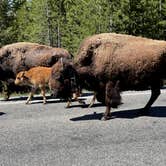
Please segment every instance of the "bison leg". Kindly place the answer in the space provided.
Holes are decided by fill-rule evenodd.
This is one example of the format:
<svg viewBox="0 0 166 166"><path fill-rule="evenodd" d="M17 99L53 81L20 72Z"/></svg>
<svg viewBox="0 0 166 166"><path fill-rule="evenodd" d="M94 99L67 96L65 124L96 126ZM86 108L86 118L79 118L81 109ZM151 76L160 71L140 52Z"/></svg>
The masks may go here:
<svg viewBox="0 0 166 166"><path fill-rule="evenodd" d="M9 89L5 90L4 91L4 100L9 100L11 93L9 90Z"/></svg>
<svg viewBox="0 0 166 166"><path fill-rule="evenodd" d="M96 93L94 93L94 95L88 107L88 108L93 107L91 106L95 103L96 97Z"/></svg>
<svg viewBox="0 0 166 166"><path fill-rule="evenodd" d="M156 87L152 87L151 91L151 95L150 99L144 108L144 111L142 112L147 113L148 112L151 106L155 101L157 99L161 92L160 91L160 86Z"/></svg>
<svg viewBox="0 0 166 166"><path fill-rule="evenodd" d="M102 116L101 120L105 120L103 121L110 119L111 115L110 110L111 110L111 106L109 105L107 105L106 108L106 110L103 117Z"/></svg>
<svg viewBox="0 0 166 166"><path fill-rule="evenodd" d="M81 104L85 105L85 102L77 98L81 96L80 93L81 92L76 92L74 93L73 94L73 99L77 101Z"/></svg>
<svg viewBox="0 0 166 166"><path fill-rule="evenodd" d="M104 114L104 115L101 120L106 120L110 119L111 115L110 110L111 112L111 100L110 96L111 98L110 93L110 89L114 88L113 87L112 82L109 81L106 85L105 92L105 98L106 110Z"/></svg>
<svg viewBox="0 0 166 166"><path fill-rule="evenodd" d="M112 108L117 108L118 106L118 104L119 106L121 102L121 98L119 88L119 82L118 80L114 86L114 83L112 81L108 81L106 84L105 91L105 98L106 110L102 119L103 120L105 120L110 119L111 115L110 111L112 106Z"/></svg>
<svg viewBox="0 0 166 166"><path fill-rule="evenodd" d="M43 97L43 104L46 104L46 100L45 91L45 87L42 87L41 89L41 93Z"/></svg>
<svg viewBox="0 0 166 166"><path fill-rule="evenodd" d="M11 94L9 86L7 82L3 81L2 82L3 88L4 100L9 100L10 94Z"/></svg>
<svg viewBox="0 0 166 166"><path fill-rule="evenodd" d="M67 103L66 108L70 108L71 103L71 99L68 99Z"/></svg>
<svg viewBox="0 0 166 166"><path fill-rule="evenodd" d="M26 104L29 104L29 102L33 96L34 92L35 94L36 88L32 88L31 92L30 93L26 102Z"/></svg>

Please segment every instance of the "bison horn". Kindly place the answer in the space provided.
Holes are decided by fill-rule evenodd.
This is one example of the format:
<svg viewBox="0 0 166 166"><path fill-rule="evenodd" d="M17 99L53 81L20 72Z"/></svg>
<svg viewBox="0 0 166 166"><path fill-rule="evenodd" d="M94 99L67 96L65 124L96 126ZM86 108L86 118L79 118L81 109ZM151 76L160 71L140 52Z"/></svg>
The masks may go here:
<svg viewBox="0 0 166 166"><path fill-rule="evenodd" d="M61 56L60 61L63 66L63 58Z"/></svg>
<svg viewBox="0 0 166 166"><path fill-rule="evenodd" d="M63 58L61 56L60 60L62 67L62 71L63 69Z"/></svg>

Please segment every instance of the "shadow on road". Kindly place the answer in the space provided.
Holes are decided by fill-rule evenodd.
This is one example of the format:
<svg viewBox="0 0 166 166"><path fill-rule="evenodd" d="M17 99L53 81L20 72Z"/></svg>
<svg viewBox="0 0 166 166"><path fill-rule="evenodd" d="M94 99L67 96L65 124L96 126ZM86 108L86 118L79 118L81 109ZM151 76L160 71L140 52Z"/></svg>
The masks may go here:
<svg viewBox="0 0 166 166"><path fill-rule="evenodd" d="M94 112L93 114L84 115L79 117L76 117L69 120L73 121L78 121L91 120L100 120L102 117L103 113L98 113Z"/></svg>
<svg viewBox="0 0 166 166"><path fill-rule="evenodd" d="M18 97L12 97L7 100L3 99L0 100L2 101L18 101L27 100L28 96L20 96ZM43 100L43 97L41 96L34 96L32 100ZM47 99L52 99L52 97L50 96L46 96Z"/></svg>
<svg viewBox="0 0 166 166"><path fill-rule="evenodd" d="M110 120L116 118L122 118L131 119L136 118L141 116L158 117L164 117L162 118L166 117L166 107L164 106L156 106L151 108L148 114L144 115L141 114L141 111L142 109L125 110L124 110L113 112L111 113L112 117ZM73 121L77 121L92 120L100 120L102 118L103 114L104 113L98 113L94 112L93 114L84 115L79 117L76 117L69 120Z"/></svg>
<svg viewBox="0 0 166 166"><path fill-rule="evenodd" d="M61 99L55 98L51 96L46 96L47 101L47 105L49 102L49 104L54 103L64 103L68 101L65 99ZM34 96L30 102L32 103L30 104L38 104L43 103L43 97L41 96ZM1 101L7 101L5 102L12 101L26 101L28 97L24 96L20 96L22 97L14 97L7 100L1 99L3 100L0 100ZM77 107L82 107L81 104L77 105L73 104L70 108ZM89 106L85 104L83 107L84 109L84 107L86 108ZM87 100L85 99L78 99L81 101ZM79 101L73 100L70 102L77 102Z"/></svg>
<svg viewBox="0 0 166 166"><path fill-rule="evenodd" d="M0 116L5 115L7 113L1 112L0 111Z"/></svg>
<svg viewBox="0 0 166 166"><path fill-rule="evenodd" d="M79 104L75 104L74 102L74 104L69 107L71 108L77 108L75 107L88 108L89 106L89 104L82 104L77 102L79 101L74 101L78 103ZM105 106L101 103L95 103L95 105L94 103L92 107L101 107ZM86 99L81 99L81 101L84 101Z"/></svg>

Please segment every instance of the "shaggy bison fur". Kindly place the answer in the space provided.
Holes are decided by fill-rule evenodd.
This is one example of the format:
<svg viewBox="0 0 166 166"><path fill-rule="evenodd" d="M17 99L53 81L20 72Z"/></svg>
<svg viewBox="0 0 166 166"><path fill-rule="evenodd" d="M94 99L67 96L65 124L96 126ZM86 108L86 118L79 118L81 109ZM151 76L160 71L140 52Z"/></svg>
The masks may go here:
<svg viewBox="0 0 166 166"><path fill-rule="evenodd" d="M142 113L147 113L149 109L154 102L160 94L160 88L162 84L162 79L166 78L165 66L166 64L166 42L164 41L155 40L127 35L111 33L106 33L102 34L95 35L84 40L80 46L79 50L73 65L73 68L79 79L79 87L94 91L96 95L97 100L104 103L107 107L103 117L104 121L110 117L110 111L111 107L117 107L120 103L120 91L129 90L141 90L145 89L150 88L152 92L151 97L145 107L142 111ZM67 65L61 72L60 78L65 74L62 73L67 73ZM59 87L56 88L59 92L61 87L65 86L59 79ZM57 78L52 78L57 80Z"/></svg>
<svg viewBox="0 0 166 166"><path fill-rule="evenodd" d="M0 49L0 79L1 81L5 81L8 86L12 84L13 84L15 78L17 73L24 70L27 70L33 67L38 66L43 66L50 67L56 62L57 62L60 57L66 58L70 58L72 57L70 53L66 50L62 48L55 48L44 45L41 45L36 43L20 42L21 43L16 43L8 45L5 46ZM9 93L8 96L9 98Z"/></svg>
<svg viewBox="0 0 166 166"><path fill-rule="evenodd" d="M56 63L52 66L52 68L51 73L49 81L49 86L52 92L52 95L56 97L62 98L66 100L67 100L67 104L66 108L69 108L71 104L72 98L82 104L86 104L85 103L77 98L80 97L81 93L80 83L77 81L79 81L79 77L74 67L73 66L73 61L66 59L61 59Z"/></svg>

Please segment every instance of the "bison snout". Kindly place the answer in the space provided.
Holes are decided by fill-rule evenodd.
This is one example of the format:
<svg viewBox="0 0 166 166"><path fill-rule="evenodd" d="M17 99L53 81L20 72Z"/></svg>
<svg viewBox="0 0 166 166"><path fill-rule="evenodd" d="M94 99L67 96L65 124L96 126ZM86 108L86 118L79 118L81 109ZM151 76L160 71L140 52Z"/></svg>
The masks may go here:
<svg viewBox="0 0 166 166"><path fill-rule="evenodd" d="M20 84L19 83L18 79L17 81L16 79L14 83L16 84L14 85L16 85Z"/></svg>

